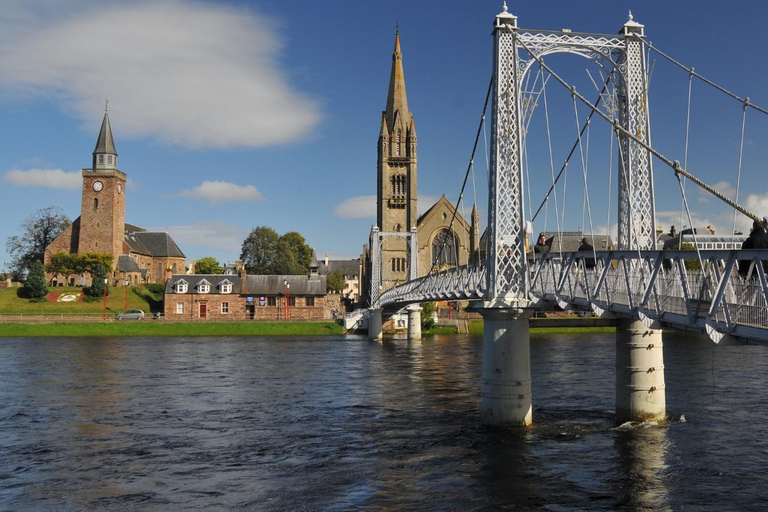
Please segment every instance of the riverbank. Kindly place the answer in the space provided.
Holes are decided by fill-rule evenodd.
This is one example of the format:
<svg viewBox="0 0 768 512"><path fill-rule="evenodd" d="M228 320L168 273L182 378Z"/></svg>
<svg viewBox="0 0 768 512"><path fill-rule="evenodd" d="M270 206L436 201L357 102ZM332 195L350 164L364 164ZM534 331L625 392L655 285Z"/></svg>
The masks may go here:
<svg viewBox="0 0 768 512"><path fill-rule="evenodd" d="M344 334L343 328L335 322L292 322L288 323L264 322L226 322L210 323L206 322L178 323L147 321L133 321L135 322L73 323L50 323L38 324L4 323L0 324L0 337L140 337L179 336L309 336L340 335Z"/></svg>

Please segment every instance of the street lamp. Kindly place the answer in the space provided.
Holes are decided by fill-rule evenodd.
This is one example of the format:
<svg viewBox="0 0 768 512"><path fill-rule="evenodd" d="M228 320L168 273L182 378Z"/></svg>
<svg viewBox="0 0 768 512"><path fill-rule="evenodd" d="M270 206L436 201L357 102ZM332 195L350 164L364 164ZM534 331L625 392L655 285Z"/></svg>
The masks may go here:
<svg viewBox="0 0 768 512"><path fill-rule="evenodd" d="M108 280L106 277L104 280L104 291L103 312L103 320L106 320L106 312L107 292L107 286Z"/></svg>
<svg viewBox="0 0 768 512"><path fill-rule="evenodd" d="M290 319L290 315L289 302L290 302L289 295L290 284L285 280L284 279L285 293L284 291L285 297L285 317L286 319Z"/></svg>
<svg viewBox="0 0 768 512"><path fill-rule="evenodd" d="M128 310L128 289L130 282L127 278L124 282L125 292L125 306L124 310Z"/></svg>

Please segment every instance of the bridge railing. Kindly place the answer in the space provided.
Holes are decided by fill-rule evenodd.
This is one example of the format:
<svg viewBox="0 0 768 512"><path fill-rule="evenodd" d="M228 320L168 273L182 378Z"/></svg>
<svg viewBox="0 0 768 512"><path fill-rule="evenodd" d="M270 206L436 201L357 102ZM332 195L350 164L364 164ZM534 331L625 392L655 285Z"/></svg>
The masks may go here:
<svg viewBox="0 0 768 512"><path fill-rule="evenodd" d="M655 321L681 328L706 331L717 342L726 334L768 340L768 286L762 260L768 265L768 254L757 250L704 250L697 251L620 251L547 254L537 258L531 266L532 278L531 292L535 299L556 302L560 307L592 309L597 315L637 315L649 325ZM750 269L746 277L738 272L738 262Z"/></svg>
<svg viewBox="0 0 768 512"><path fill-rule="evenodd" d="M485 297L486 279L486 268L481 262L469 265L458 267L444 271L432 273L428 275L389 289L382 293L379 304L374 307L385 306L396 306L414 303L441 300L479 300Z"/></svg>

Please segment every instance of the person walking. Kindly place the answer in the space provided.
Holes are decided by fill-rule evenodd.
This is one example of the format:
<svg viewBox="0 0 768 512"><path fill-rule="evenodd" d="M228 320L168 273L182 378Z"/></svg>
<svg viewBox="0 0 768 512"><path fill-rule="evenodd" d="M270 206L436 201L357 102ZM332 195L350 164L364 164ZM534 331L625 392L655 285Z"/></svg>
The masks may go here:
<svg viewBox="0 0 768 512"><path fill-rule="evenodd" d="M768 249L768 235L765 228L767 223L765 217L762 223L754 220L751 232L747 239L743 243L741 249ZM739 268L738 270L739 274L746 277L749 273L752 261L753 260L739 260L738 264ZM762 260L763 270L768 273L768 261ZM757 275L754 271L752 275Z"/></svg>

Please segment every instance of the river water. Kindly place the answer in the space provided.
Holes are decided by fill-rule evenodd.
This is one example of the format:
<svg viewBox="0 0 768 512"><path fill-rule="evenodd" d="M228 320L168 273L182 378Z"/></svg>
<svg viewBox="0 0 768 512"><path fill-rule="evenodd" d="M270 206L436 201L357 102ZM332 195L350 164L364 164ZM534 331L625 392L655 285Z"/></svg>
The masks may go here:
<svg viewBox="0 0 768 512"><path fill-rule="evenodd" d="M378 344L359 337L319 338L220 338L0 339L0 510L37 511L122 510L256 510L273 511L400 510L547 510L760 511L768 509L768 390L768 348L756 346L715 346L704 338L665 334L667 405L672 421L663 426L614 426L614 335L532 335L531 348L535 426L527 429L496 429L479 425L479 399L482 339L468 336L436 336L417 342L390 339Z"/></svg>

